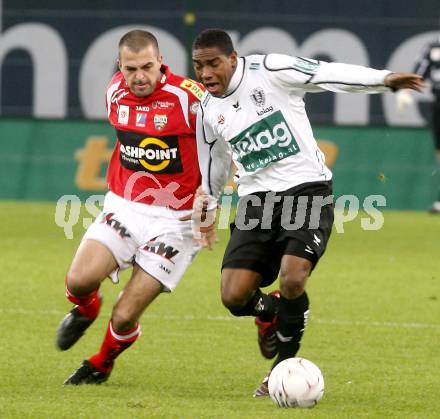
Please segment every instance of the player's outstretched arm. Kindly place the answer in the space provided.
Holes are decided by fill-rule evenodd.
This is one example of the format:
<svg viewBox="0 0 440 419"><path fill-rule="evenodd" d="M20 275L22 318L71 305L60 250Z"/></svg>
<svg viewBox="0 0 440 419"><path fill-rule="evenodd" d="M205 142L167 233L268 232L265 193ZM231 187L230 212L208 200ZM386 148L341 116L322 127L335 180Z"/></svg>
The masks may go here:
<svg viewBox="0 0 440 419"><path fill-rule="evenodd" d="M384 84L388 87L395 91L402 89L408 89L415 90L420 92L424 89L425 85L424 81L422 77L416 74L412 73L390 73L385 77Z"/></svg>

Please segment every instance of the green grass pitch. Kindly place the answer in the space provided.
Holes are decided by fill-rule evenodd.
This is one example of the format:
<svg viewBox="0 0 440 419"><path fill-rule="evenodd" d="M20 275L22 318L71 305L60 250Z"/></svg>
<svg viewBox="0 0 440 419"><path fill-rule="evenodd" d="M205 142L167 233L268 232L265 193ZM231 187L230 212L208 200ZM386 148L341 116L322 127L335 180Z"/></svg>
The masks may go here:
<svg viewBox="0 0 440 419"><path fill-rule="evenodd" d="M1 202L0 207L1 222L0 365L0 418L326 418L440 418L440 217L416 212L385 212L385 224L379 232L361 230L359 217L346 225L344 234L333 233L328 249L309 281L308 290L311 302L311 320L305 334L299 355L312 360L323 370L326 386L324 398L314 409L306 410L277 408L270 399L254 400L252 394L271 364L260 356L256 341L256 330L251 318L234 318L222 307L219 296L219 267L228 232L220 231L220 241L213 252L204 251L198 256L174 294L161 296L142 317L143 336L119 358L109 382L99 386L63 387L63 380L99 347L112 305L122 287L106 281L102 288L105 300L101 316L76 346L64 353L55 350L54 333L60 320L71 307L64 297L64 276L83 231L82 227L75 228L74 240L67 240L62 230L54 224L54 203L15 203Z"/></svg>

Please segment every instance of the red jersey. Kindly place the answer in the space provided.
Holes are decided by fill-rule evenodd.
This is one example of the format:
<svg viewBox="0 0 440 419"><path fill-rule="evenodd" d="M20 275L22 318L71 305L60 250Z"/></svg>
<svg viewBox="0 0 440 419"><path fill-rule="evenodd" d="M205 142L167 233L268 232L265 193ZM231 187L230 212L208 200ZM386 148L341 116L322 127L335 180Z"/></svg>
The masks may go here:
<svg viewBox="0 0 440 419"><path fill-rule="evenodd" d="M138 97L131 92L120 71L113 76L107 90L106 101L109 121L116 128L117 140L108 168L107 179L109 189L116 194L129 200L149 204L167 206L174 209L191 209L196 188L200 185L201 179L198 163L195 130L197 109L203 93L202 87L194 81L171 73L166 65L162 65L161 70L163 74L154 91L148 97Z"/></svg>

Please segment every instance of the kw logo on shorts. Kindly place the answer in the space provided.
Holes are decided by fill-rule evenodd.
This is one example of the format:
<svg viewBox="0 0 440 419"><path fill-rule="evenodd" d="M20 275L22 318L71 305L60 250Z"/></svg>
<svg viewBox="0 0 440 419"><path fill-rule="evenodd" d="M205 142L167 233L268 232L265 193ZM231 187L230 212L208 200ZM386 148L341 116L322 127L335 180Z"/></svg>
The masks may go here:
<svg viewBox="0 0 440 419"><path fill-rule="evenodd" d="M230 140L230 144L234 153L236 154L238 162L242 164L245 172L254 172L259 169L263 168L274 162L296 154L300 151L298 145L283 116L280 110L258 121Z"/></svg>
<svg viewBox="0 0 440 419"><path fill-rule="evenodd" d="M103 213L101 223L103 223L109 226L115 230L122 238L131 237L131 236L128 232L127 234L127 229L123 226L122 226L120 222L113 218L114 214L115 213Z"/></svg>
<svg viewBox="0 0 440 419"><path fill-rule="evenodd" d="M168 260L172 263L174 263L171 259L179 253L179 250L174 249L172 246L168 245L165 243L160 241L156 241L157 237L155 237L146 244L147 245L143 247L143 250L156 254L163 257Z"/></svg>
<svg viewBox="0 0 440 419"><path fill-rule="evenodd" d="M146 137L143 135L130 132L117 131L119 142L120 161L122 166L131 170L138 171L144 171L152 173L178 173L182 171L182 164L177 136L151 137Z"/></svg>

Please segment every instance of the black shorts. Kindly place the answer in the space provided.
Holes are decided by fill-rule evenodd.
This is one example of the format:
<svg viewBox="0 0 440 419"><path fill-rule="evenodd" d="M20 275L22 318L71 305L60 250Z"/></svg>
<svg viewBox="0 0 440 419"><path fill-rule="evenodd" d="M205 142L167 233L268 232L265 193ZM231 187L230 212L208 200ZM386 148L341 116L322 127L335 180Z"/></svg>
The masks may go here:
<svg viewBox="0 0 440 419"><path fill-rule="evenodd" d="M235 220L231 225L231 236L224 254L222 268L238 268L247 269L260 273L263 277L261 286L268 286L278 278L282 256L287 254L301 257L311 261L313 269L324 252L331 233L334 217L334 208L331 181L306 183L282 192L260 192L239 198Z"/></svg>

